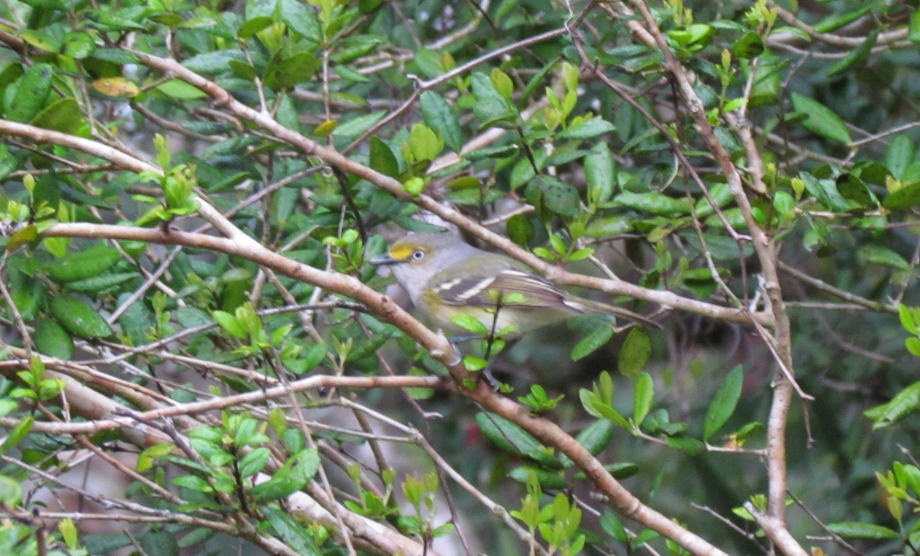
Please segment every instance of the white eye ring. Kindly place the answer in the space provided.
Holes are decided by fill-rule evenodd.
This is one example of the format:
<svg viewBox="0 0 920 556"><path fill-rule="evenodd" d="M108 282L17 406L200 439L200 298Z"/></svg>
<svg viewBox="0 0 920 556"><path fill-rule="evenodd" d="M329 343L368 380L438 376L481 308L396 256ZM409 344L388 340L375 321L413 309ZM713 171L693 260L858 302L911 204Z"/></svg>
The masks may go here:
<svg viewBox="0 0 920 556"><path fill-rule="evenodd" d="M420 249L415 251L411 254L412 259L413 259L417 261L421 261L426 255L425 251L424 251Z"/></svg>

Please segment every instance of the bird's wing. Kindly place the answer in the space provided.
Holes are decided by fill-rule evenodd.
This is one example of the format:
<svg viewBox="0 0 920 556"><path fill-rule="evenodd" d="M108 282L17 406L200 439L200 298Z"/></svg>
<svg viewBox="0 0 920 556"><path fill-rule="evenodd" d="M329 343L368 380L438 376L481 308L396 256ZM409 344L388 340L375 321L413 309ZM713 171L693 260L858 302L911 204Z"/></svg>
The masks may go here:
<svg viewBox="0 0 920 556"><path fill-rule="evenodd" d="M510 308L541 308L561 306L565 299L565 292L557 286L537 275L514 268L507 268L490 277L446 279L433 289L440 297L443 302L450 305L463 305L490 308L500 306Z"/></svg>

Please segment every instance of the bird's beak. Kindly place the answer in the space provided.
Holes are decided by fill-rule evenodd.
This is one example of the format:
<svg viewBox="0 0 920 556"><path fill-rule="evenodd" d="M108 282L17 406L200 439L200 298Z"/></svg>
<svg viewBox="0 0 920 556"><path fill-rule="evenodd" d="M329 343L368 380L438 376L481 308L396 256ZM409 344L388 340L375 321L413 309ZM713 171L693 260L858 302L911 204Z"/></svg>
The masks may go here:
<svg viewBox="0 0 920 556"><path fill-rule="evenodd" d="M367 262L371 264L381 266L386 265L390 265L401 262L396 259L392 258L389 254L386 254L381 256L374 258Z"/></svg>

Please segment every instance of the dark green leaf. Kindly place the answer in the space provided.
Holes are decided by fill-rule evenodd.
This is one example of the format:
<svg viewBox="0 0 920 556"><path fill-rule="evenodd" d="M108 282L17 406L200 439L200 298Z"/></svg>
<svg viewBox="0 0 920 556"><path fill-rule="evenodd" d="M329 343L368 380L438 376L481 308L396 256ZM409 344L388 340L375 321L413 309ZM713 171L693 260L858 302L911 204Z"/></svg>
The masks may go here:
<svg viewBox="0 0 920 556"><path fill-rule="evenodd" d="M691 207L689 202L685 197L678 198L674 198L658 193L642 193L624 192L614 197L613 201L634 209L662 216L672 216L691 213Z"/></svg>
<svg viewBox="0 0 920 556"><path fill-rule="evenodd" d="M875 44L878 36L879 30L873 30L860 45L831 67L827 75L831 76L844 71L861 62L871 54L872 48Z"/></svg>
<svg viewBox="0 0 920 556"><path fill-rule="evenodd" d="M14 425L0 447L0 455L6 454L11 449L21 442L31 430L34 423L34 416L29 415Z"/></svg>
<svg viewBox="0 0 920 556"><path fill-rule="evenodd" d="M844 122L832 111L817 101L809 97L793 92L791 97L793 105L796 111L808 115L802 124L810 131L825 138L847 144L851 143L850 133Z"/></svg>
<svg viewBox="0 0 920 556"><path fill-rule="evenodd" d="M874 7L871 3L860 6L854 10L836 12L815 24L814 30L819 33L828 33L846 25L858 19L870 11Z"/></svg>
<svg viewBox="0 0 920 556"><path fill-rule="evenodd" d="M915 182L904 186L889 195L883 200L882 204L885 208L891 210L908 209L920 204L920 182Z"/></svg>
<svg viewBox="0 0 920 556"><path fill-rule="evenodd" d="M57 320L67 331L76 336L85 339L101 338L109 336L114 332L105 320L101 317L97 311L79 299L66 295L57 295L51 301L51 312Z"/></svg>
<svg viewBox="0 0 920 556"><path fill-rule="evenodd" d="M645 372L640 372L635 382L634 399L634 423L636 427L640 426L651 409L654 399L654 383L651 375Z"/></svg>
<svg viewBox="0 0 920 556"><path fill-rule="evenodd" d="M309 530L287 513L276 506L262 506L260 509L279 537L291 548L302 556L318 556L322 554Z"/></svg>
<svg viewBox="0 0 920 556"><path fill-rule="evenodd" d="M704 428L704 440L709 440L728 420L734 412L740 397L744 377L742 367L738 364L728 375L716 394L707 411Z"/></svg>
<svg viewBox="0 0 920 556"><path fill-rule="evenodd" d="M592 353L608 342L614 333L613 329L609 326L600 326L592 331L589 335L581 340L573 349L571 355L573 361L576 361Z"/></svg>
<svg viewBox="0 0 920 556"><path fill-rule="evenodd" d="M889 402L872 408L863 412L867 417L873 421L873 429L883 428L920 409L920 382L915 382L902 390Z"/></svg>
<svg viewBox="0 0 920 556"><path fill-rule="evenodd" d="M385 175L391 177L395 177L399 175L399 165L395 156L388 145L382 140L377 137L371 137L370 142L370 165L372 169Z"/></svg>
<svg viewBox="0 0 920 556"><path fill-rule="evenodd" d="M40 321L36 326L33 338L39 351L43 354L65 360L69 360L73 354L74 348L74 344L71 337L56 321L49 319L45 319Z"/></svg>
<svg viewBox="0 0 920 556"><path fill-rule="evenodd" d="M705 452L706 448L704 443L694 438L678 436L669 436L667 439L668 444L673 447L679 449L692 456L696 456Z"/></svg>
<svg viewBox="0 0 920 556"><path fill-rule="evenodd" d="M889 145L885 152L884 159L884 164L896 180L903 180L907 169L914 160L916 152L916 146L913 140L906 135L901 134L894 138Z"/></svg>
<svg viewBox="0 0 920 556"><path fill-rule="evenodd" d="M151 530L139 538L139 542L140 546L148 556L179 556L180 550L176 538L174 534L163 529L159 530Z"/></svg>
<svg viewBox="0 0 920 556"><path fill-rule="evenodd" d="M649 359L651 351L651 341L641 328L633 328L629 333L621 349L619 357L619 372L625 376L631 378L637 377L647 363Z"/></svg>
<svg viewBox="0 0 920 556"><path fill-rule="evenodd" d="M561 139L588 139L606 133L614 131L615 129L614 125L607 121L599 118L595 118L586 121L582 121L566 129L557 135Z"/></svg>
<svg viewBox="0 0 920 556"><path fill-rule="evenodd" d="M426 91L421 94L420 101L420 107L426 123L433 131L440 134L448 148L455 152L459 153L463 145L463 136L456 117L443 97L431 91Z"/></svg>
<svg viewBox="0 0 920 556"><path fill-rule="evenodd" d="M827 524L827 528L834 533L848 539L872 539L876 540L891 539L897 539L901 536L895 531L886 527L874 524L857 522L838 522Z"/></svg>
<svg viewBox="0 0 920 556"><path fill-rule="evenodd" d="M507 476L511 479L522 484L527 484L531 474L535 474L541 488L549 490L561 490L569 487L569 482L563 477L558 474L539 468L531 466L520 466L511 470Z"/></svg>
<svg viewBox="0 0 920 556"><path fill-rule="evenodd" d="M91 35L83 32L69 32L64 37L61 48L62 54L78 59L85 59L95 51L96 45Z"/></svg>
<svg viewBox="0 0 920 556"><path fill-rule="evenodd" d="M555 458L532 436L517 425L495 414L479 412L476 416L476 420L482 433L500 448L511 453L526 457L550 469L561 469L563 466L561 461Z"/></svg>
<svg viewBox="0 0 920 556"><path fill-rule="evenodd" d="M333 130L332 135L336 137L355 138L369 129L382 119L387 114L384 110L357 117L340 124Z"/></svg>
<svg viewBox="0 0 920 556"><path fill-rule="evenodd" d="M183 66L192 71L205 74L219 74L228 71L231 60L241 62L245 61L245 57L242 51L238 49L222 50L203 53L187 59L182 62Z"/></svg>
<svg viewBox="0 0 920 556"><path fill-rule="evenodd" d="M580 211L580 198L577 190L571 185L551 176L540 175L531 180L526 190L527 199L534 204L541 203L546 209L563 216L576 217Z"/></svg>
<svg viewBox="0 0 920 556"><path fill-rule="evenodd" d="M584 168L588 190L587 198L590 204L597 204L607 202L612 196L614 191L616 175L614 162L610 151L605 142L598 142L591 150L591 154L584 158Z"/></svg>
<svg viewBox="0 0 920 556"><path fill-rule="evenodd" d="M920 12L915 10L911 15L909 22L909 32L907 36L908 40L916 44L920 44Z"/></svg>
<svg viewBox="0 0 920 556"><path fill-rule="evenodd" d="M511 108L506 101L495 89L491 79L488 75L480 72L475 72L472 77L472 88L476 101L473 109L479 119L486 122L508 114Z"/></svg>
<svg viewBox="0 0 920 556"><path fill-rule="evenodd" d="M528 246L535 236L535 229L533 223L527 215L521 214L517 214L508 219L506 226L506 232L509 238L517 244L523 246Z"/></svg>
<svg viewBox="0 0 920 556"><path fill-rule="evenodd" d="M51 90L53 70L51 65L40 63L28 68L19 80L19 85L15 95L6 110L6 118L15 122L29 123L42 109L49 96Z"/></svg>
<svg viewBox="0 0 920 556"><path fill-rule="evenodd" d="M322 28L316 15L309 6L295 0L281 0L280 5L280 13L282 20L289 27L302 36L307 39L317 43L322 43L323 39Z"/></svg>
<svg viewBox="0 0 920 556"><path fill-rule="evenodd" d="M59 282L68 282L82 280L100 274L121 260L121 253L115 248L101 246L89 250L73 252L55 261L49 262L46 266L47 271L51 278Z"/></svg>
<svg viewBox="0 0 920 556"><path fill-rule="evenodd" d="M239 29L237 34L238 38L245 40L270 26L273 22L272 18L267 16L261 16L259 17L255 17L246 21Z"/></svg>
<svg viewBox="0 0 920 556"><path fill-rule="evenodd" d="M875 264L889 266L901 270L909 270L911 265L900 255L892 250L885 247L872 245L865 245L858 250L858 257L862 260Z"/></svg>
<svg viewBox="0 0 920 556"><path fill-rule="evenodd" d="M737 58L750 59L760 56L765 50L764 44L759 34L753 31L749 31L738 41L732 46L732 52Z"/></svg>

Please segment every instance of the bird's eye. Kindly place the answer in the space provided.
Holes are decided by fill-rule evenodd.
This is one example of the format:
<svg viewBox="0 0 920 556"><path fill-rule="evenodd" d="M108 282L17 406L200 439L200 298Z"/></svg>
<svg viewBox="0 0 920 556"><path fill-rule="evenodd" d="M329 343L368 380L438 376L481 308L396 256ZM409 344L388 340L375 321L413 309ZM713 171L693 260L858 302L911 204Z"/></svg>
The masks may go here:
<svg viewBox="0 0 920 556"><path fill-rule="evenodd" d="M426 255L425 251L424 251L420 249L415 251L414 251L411 256L414 260L419 261L421 261Z"/></svg>

